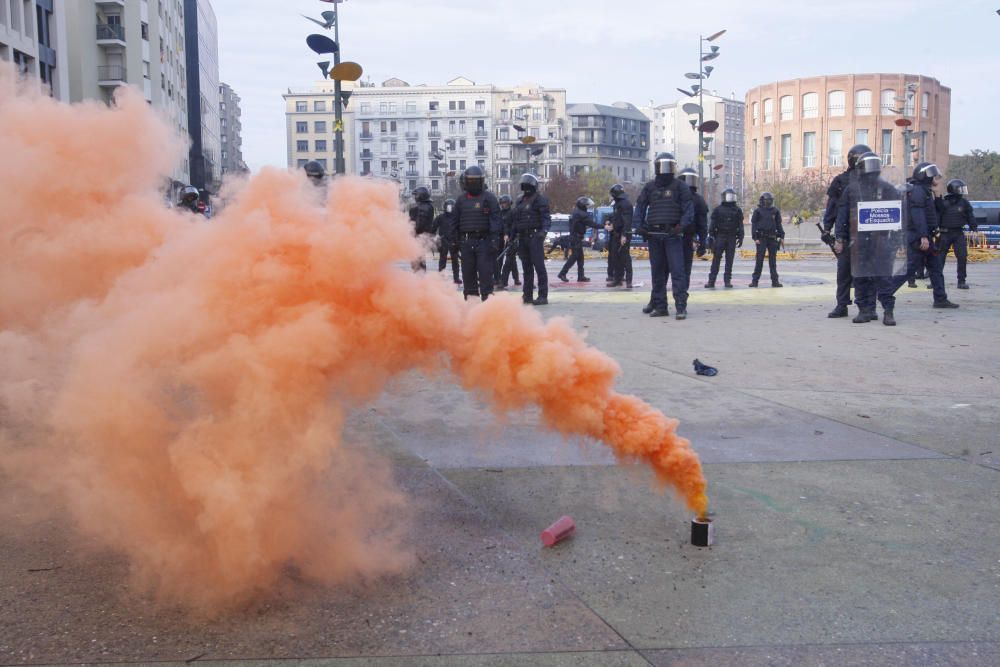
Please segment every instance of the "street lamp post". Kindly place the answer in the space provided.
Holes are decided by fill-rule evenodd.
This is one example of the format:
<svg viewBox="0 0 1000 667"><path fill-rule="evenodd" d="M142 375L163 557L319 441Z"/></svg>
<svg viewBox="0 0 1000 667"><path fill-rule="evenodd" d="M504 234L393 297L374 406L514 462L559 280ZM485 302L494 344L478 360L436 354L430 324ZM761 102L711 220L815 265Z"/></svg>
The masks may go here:
<svg viewBox="0 0 1000 667"><path fill-rule="evenodd" d="M704 184L704 168L705 152L704 129L704 106L703 102L704 82L715 68L703 64L719 56L719 47L712 45L707 53L704 49L706 42L711 42L723 35L727 31L724 29L706 37L699 36L699 52L700 56L699 63L700 82L698 88L699 98L698 137L698 164L699 184Z"/></svg>

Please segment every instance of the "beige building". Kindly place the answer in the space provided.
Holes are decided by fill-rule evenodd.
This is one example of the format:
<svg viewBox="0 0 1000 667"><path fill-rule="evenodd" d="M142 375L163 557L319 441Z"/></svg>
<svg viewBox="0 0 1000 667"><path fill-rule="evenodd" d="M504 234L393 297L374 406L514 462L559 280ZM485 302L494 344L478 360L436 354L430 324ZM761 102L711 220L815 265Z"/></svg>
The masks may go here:
<svg viewBox="0 0 1000 667"><path fill-rule="evenodd" d="M115 90L121 86L130 85L141 91L147 101L167 118L178 131L186 135L188 130L188 114L186 84L184 13L182 0L72 0L64 3L67 29L67 62L70 101L97 100L107 103L112 100ZM189 166L186 158L173 177L178 181L189 182Z"/></svg>
<svg viewBox="0 0 1000 667"><path fill-rule="evenodd" d="M884 160L883 176L897 184L902 183L919 161L933 162L946 171L949 156L950 100L951 91L932 78L919 75L877 73L824 76L782 81L752 88L746 95L745 172L747 182L813 174L824 182L845 168L846 154L851 146L860 143L869 145Z"/></svg>
<svg viewBox="0 0 1000 667"><path fill-rule="evenodd" d="M498 194L517 194L520 176L526 171L534 173L543 184L556 173L564 171L570 135L570 125L567 110L566 89L544 88L536 83L513 87L493 87L494 158L491 188ZM521 139L527 136L536 137L532 144L524 144ZM539 155L529 156L529 148L542 149Z"/></svg>
<svg viewBox="0 0 1000 667"><path fill-rule="evenodd" d="M324 80L309 88L290 88L282 96L286 104L287 165L291 168L300 168L312 159L321 162L329 175L335 172L336 149L335 144L335 105L334 80ZM356 164L352 157L354 153L354 111L355 101L352 97L347 108L342 111L345 167L347 174L356 174ZM342 89L346 91L353 85L349 82L342 82Z"/></svg>

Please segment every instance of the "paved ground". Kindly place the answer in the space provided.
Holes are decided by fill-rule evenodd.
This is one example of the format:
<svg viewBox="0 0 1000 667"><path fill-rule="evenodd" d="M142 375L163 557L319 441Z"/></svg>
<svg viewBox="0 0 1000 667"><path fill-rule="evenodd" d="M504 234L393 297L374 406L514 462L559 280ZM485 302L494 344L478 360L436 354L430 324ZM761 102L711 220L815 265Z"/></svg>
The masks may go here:
<svg viewBox="0 0 1000 667"><path fill-rule="evenodd" d="M1000 444L997 430L1000 390L1000 262L971 265L971 291L954 290L954 267L949 265L950 296L963 306L957 311L933 311L929 290L902 288L895 328L825 318L832 304L833 262L818 254L780 266L785 289L747 289L749 262L739 260L735 290L692 290L687 322L640 316L647 293L604 289L602 262L587 263L595 283L554 287L546 316L571 315L593 344L613 355L625 370L620 385L677 418L705 463L717 529L717 546L701 550L690 545L687 518L673 501L654 492L644 470L618 467L595 442L568 443L536 430L532 413L497 424L478 403L446 383L409 375L352 423L353 434L385 453L418 509L411 533L421 566L361 591L314 590L291 583L268 604L207 624L192 624L179 613L157 611L125 589L126 564L119 559L69 548L64 526L45 522L0 536L0 663L247 661L252 663L396 667L406 665L998 665L1000 660ZM538 532L565 512L577 518L577 536L553 549L541 549ZM720 368L715 379L692 374L694 357ZM703 284L707 264L697 263L693 285ZM648 264L637 263L637 279L648 280Z"/></svg>

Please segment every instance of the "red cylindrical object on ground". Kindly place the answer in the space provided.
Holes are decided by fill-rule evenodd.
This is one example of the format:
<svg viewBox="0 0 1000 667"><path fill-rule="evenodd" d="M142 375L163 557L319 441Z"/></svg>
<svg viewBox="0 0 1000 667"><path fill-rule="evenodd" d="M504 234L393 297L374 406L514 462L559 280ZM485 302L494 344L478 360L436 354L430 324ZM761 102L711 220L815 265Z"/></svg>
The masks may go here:
<svg viewBox="0 0 1000 667"><path fill-rule="evenodd" d="M572 535L575 531L575 523L572 517L567 515L562 517L541 532L541 540L544 546L549 547Z"/></svg>

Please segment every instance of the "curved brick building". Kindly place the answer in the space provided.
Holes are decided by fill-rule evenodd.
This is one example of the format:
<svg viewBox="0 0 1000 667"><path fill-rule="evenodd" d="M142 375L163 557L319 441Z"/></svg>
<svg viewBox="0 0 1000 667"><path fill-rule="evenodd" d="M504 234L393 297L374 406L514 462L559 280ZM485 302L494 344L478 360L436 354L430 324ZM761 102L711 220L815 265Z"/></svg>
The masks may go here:
<svg viewBox="0 0 1000 667"><path fill-rule="evenodd" d="M848 149L856 143L868 144L883 160L885 178L899 184L917 162L924 161L934 162L946 171L949 156L950 90L935 79L919 75L877 73L810 77L771 83L753 88L746 93L745 176L747 181L814 175L826 180L843 170ZM904 150L904 128L895 123L902 118L909 119L911 152Z"/></svg>

